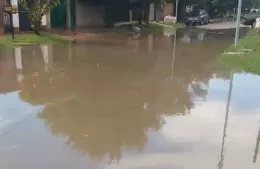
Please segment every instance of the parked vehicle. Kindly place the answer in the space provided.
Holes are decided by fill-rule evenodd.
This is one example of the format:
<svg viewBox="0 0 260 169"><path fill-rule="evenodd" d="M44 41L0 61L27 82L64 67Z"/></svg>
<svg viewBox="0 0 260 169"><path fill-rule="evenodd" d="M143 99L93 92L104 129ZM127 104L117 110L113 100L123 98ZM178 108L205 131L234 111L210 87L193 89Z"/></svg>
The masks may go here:
<svg viewBox="0 0 260 169"><path fill-rule="evenodd" d="M260 18L260 10L259 12L255 11L254 11L252 12L251 12L247 14L245 14L242 18L242 23L245 25L251 25L252 28L254 28L256 24L256 20L259 16Z"/></svg>
<svg viewBox="0 0 260 169"><path fill-rule="evenodd" d="M208 13L205 11L207 10L197 9L195 10L194 10L190 12L187 13L186 19L185 23L188 25L189 24L198 24L202 25L210 23L209 22L209 18L210 20Z"/></svg>

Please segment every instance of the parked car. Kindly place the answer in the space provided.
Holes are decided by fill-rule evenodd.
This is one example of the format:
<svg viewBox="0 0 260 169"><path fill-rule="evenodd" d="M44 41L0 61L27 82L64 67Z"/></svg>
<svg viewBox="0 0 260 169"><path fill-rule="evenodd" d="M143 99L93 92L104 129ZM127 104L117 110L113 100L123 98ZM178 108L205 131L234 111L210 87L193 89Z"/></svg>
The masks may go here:
<svg viewBox="0 0 260 169"><path fill-rule="evenodd" d="M210 23L209 22L209 18L210 20L208 13L205 11L207 10L197 9L195 10L194 10L190 12L187 13L186 19L185 23L188 25L189 24L198 24L202 25Z"/></svg>
<svg viewBox="0 0 260 169"><path fill-rule="evenodd" d="M256 20L259 16L260 18L260 12L254 11L252 12L251 12L247 14L246 13L243 17L242 15L242 23L245 25L251 25L252 28L254 28L256 24Z"/></svg>

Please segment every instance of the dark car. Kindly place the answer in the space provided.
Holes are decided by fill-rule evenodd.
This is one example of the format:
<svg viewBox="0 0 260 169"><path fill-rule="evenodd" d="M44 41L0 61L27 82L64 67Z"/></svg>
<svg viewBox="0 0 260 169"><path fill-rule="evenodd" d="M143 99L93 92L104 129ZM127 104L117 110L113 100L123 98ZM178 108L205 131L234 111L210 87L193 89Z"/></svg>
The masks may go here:
<svg viewBox="0 0 260 169"><path fill-rule="evenodd" d="M245 14L242 18L242 23L245 25L251 25L252 28L254 28L256 23L256 19L260 17L260 12L251 12L247 14Z"/></svg>
<svg viewBox="0 0 260 169"><path fill-rule="evenodd" d="M188 24L198 24L202 25L210 23L209 22L209 16L207 12L205 11L207 10L201 10L197 9L187 13L186 18L186 19L185 23Z"/></svg>

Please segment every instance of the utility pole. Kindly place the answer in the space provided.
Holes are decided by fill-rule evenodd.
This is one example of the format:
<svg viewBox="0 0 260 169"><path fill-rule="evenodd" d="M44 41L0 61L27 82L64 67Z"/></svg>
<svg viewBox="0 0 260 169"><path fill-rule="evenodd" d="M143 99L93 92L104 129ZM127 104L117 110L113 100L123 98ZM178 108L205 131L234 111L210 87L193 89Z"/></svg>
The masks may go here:
<svg viewBox="0 0 260 169"><path fill-rule="evenodd" d="M174 67L175 59L176 49L177 37L177 33L175 29L174 39L173 48L172 60L171 71L171 81L173 81L174 73Z"/></svg>
<svg viewBox="0 0 260 169"><path fill-rule="evenodd" d="M238 0L237 16L236 23L236 31L234 44L236 47L238 40L239 36L240 24L241 11L242 5L242 0Z"/></svg>
<svg viewBox="0 0 260 169"><path fill-rule="evenodd" d="M176 21L177 23L178 11L179 0L176 0L175 7L175 13Z"/></svg>
<svg viewBox="0 0 260 169"><path fill-rule="evenodd" d="M132 22L132 0L129 0L130 5L129 12L129 22Z"/></svg>

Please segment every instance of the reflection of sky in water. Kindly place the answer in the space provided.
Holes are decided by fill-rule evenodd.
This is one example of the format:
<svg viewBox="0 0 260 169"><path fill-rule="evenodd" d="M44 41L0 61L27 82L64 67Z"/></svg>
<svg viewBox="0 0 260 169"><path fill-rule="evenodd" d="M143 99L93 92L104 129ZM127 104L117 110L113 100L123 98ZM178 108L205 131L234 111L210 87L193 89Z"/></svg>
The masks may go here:
<svg viewBox="0 0 260 169"><path fill-rule="evenodd" d="M19 96L19 92L9 92L11 93L4 94L0 94L0 133L1 135L2 131L11 125L13 125L18 122L19 122L25 118L28 114L33 113L40 112L38 111L42 109L42 106L33 106L25 102L20 100Z"/></svg>
<svg viewBox="0 0 260 169"><path fill-rule="evenodd" d="M231 107L237 110L242 109L251 109L260 108L259 99L260 101L260 77L255 75L249 74L235 74L234 77L233 83L233 87L231 99ZM216 79L212 79L209 84L210 88L208 89L208 93L207 100L210 101L226 101L227 99L228 92L229 82L228 80Z"/></svg>
<svg viewBox="0 0 260 169"><path fill-rule="evenodd" d="M157 169L158 167L167 169L176 168L194 169L194 166L200 169L214 168L218 164L220 156L223 133L227 95L228 93L229 81L224 81L220 79L212 79L210 83L209 95L206 101L196 101L195 108L191 110L191 114L187 116L165 116L165 123L160 130L160 132L148 131L148 140L143 151L139 154L129 155L129 152L125 152L119 163L105 166L104 169L117 169L148 168ZM225 152L225 168L235 168L239 169L246 168L254 169L259 168L259 160L256 164L252 162L255 145L258 129L258 124L260 116L260 112L253 110L258 107L257 101L252 104L243 104L240 102L249 101L257 98L257 93L252 89L257 89L260 78L255 76L239 74L235 76L234 82L234 86L238 83L238 87L234 87L234 97L238 97L233 100L233 104L230 108L230 115L228 121L227 136ZM239 93L246 85L250 90L243 98ZM248 85L253 79L257 83ZM217 96L223 95L223 98ZM242 80L245 76L245 81Z"/></svg>
<svg viewBox="0 0 260 169"><path fill-rule="evenodd" d="M106 158L100 161L91 161L88 157L70 149L64 142L63 136L54 137L43 124L33 120L23 125L12 140L6 141L6 146L10 142L18 146L12 158L18 157L32 165L37 166L44 166L48 164L57 168L69 168L77 166L77 168L86 168L123 169L135 169L139 168L146 169L184 169L204 169L215 168L219 160L222 138L223 127L225 116L225 109L229 84L229 80L216 79L212 79L209 84L208 95L205 101L196 101L195 108L191 110L191 114L186 116L164 116L165 123L158 132L148 129L146 134L148 138L142 150L138 151L131 147L122 148L122 155L119 162L116 160L111 163L106 163ZM260 88L260 78L256 76L243 74L236 74L234 78L232 98L232 105L230 108L230 115L237 115L229 117L227 133L225 168L232 168L241 169L247 168L254 169L259 168L259 160L256 164L252 163L253 153L255 146L255 142L258 130L258 125L260 112L257 113L254 109L260 107L257 103L258 94L256 89ZM5 123L13 124L22 119L29 113L38 112L43 106L33 106L20 100L18 91L0 96L0 120L4 120ZM24 133L20 131L26 131L31 137L20 138ZM30 155L22 156L26 152L31 152ZM6 152L13 151L6 148ZM42 152L39 155L35 156L38 152Z"/></svg>

